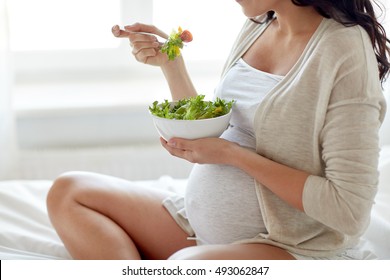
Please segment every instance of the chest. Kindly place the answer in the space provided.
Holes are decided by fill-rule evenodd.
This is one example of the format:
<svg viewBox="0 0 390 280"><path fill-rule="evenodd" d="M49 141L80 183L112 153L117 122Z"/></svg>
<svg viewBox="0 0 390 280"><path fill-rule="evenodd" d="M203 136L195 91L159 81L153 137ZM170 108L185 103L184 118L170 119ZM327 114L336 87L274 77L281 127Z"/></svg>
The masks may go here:
<svg viewBox="0 0 390 280"><path fill-rule="evenodd" d="M284 36L279 34L270 26L251 46L245 53L243 57L248 64L257 69L265 72L277 75L285 76L296 63L299 59L304 51L310 39L312 34L310 33L293 36Z"/></svg>
<svg viewBox="0 0 390 280"><path fill-rule="evenodd" d="M232 100L236 100L230 122L233 126L238 127L253 136L253 120L257 108L267 94L281 81L283 77L270 74L257 70L246 63L243 59L239 59L233 66L221 81L215 91L216 96L223 99Z"/></svg>

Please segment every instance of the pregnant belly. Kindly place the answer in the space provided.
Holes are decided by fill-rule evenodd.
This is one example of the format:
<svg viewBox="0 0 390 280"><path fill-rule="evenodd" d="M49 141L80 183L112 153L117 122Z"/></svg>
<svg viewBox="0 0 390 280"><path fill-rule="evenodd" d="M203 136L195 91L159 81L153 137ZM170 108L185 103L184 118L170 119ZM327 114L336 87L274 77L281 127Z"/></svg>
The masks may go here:
<svg viewBox="0 0 390 280"><path fill-rule="evenodd" d="M197 236L200 244L227 244L239 240L254 237L260 233L266 232L261 214L255 189L254 179L238 169L230 166L222 165L195 165L190 176L186 192L186 210L189 221Z"/></svg>

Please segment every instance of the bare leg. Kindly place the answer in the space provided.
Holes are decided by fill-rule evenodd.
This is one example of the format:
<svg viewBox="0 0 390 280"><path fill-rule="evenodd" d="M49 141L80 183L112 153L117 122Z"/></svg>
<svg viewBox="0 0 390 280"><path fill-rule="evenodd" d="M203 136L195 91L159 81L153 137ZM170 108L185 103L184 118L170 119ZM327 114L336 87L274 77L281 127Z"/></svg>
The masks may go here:
<svg viewBox="0 0 390 280"><path fill-rule="evenodd" d="M155 189L138 187L128 181L112 177L92 173L78 172L72 172L59 177L54 183L48 195L47 202L49 216L53 225L70 253L76 259L165 259L175 252L185 247L195 245L195 241L187 241L187 235L177 224L162 205L162 201L171 193Z"/></svg>
<svg viewBox="0 0 390 280"><path fill-rule="evenodd" d="M217 245L207 245L185 248L172 255L169 259L203 260L294 260L295 258L285 250L271 245L254 243L252 244L239 244Z"/></svg>

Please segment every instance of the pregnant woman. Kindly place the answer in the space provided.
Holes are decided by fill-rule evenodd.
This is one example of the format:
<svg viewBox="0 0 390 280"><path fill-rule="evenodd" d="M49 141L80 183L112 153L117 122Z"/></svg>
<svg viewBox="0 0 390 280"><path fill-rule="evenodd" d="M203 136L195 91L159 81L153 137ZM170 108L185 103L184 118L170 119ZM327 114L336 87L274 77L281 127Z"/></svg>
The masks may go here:
<svg viewBox="0 0 390 280"><path fill-rule="evenodd" d="M215 97L236 100L230 125L220 138L207 138L196 140L175 139L161 140L162 146L174 156L196 163L189 178L185 197L154 189L138 188L128 181L103 175L79 172L66 173L55 181L48 196L48 210L52 223L72 256L78 259L349 259L364 259L374 257L359 250L358 242L368 225L371 209L377 189L378 175L377 167L379 154L378 131L384 118L386 106L380 85L389 72L389 49L386 36L373 11L373 1L367 0L340 1L336 0L236 0L248 18L236 41L226 63L221 80L215 91ZM169 85L174 100L197 95L196 91L186 70L183 55L171 60L162 52L157 37L169 38L166 34L154 26L137 23L121 29L117 26L112 29L114 36L129 39L132 53L139 62L160 67Z"/></svg>

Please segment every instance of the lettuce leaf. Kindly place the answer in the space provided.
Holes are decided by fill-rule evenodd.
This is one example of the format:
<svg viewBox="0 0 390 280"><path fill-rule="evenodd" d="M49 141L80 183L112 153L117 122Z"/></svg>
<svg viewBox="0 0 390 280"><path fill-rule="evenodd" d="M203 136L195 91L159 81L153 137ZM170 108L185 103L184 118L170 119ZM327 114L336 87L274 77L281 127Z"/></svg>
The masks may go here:
<svg viewBox="0 0 390 280"><path fill-rule="evenodd" d="M214 101L204 101L204 95L197 95L196 97L192 97L180 100L174 103L169 102L168 100L164 100L164 102L160 103L157 101L153 102L152 106L149 106L149 111L154 115L160 117L169 119L186 120L196 120L212 118L218 117L229 113L235 101L228 101L218 98Z"/></svg>

